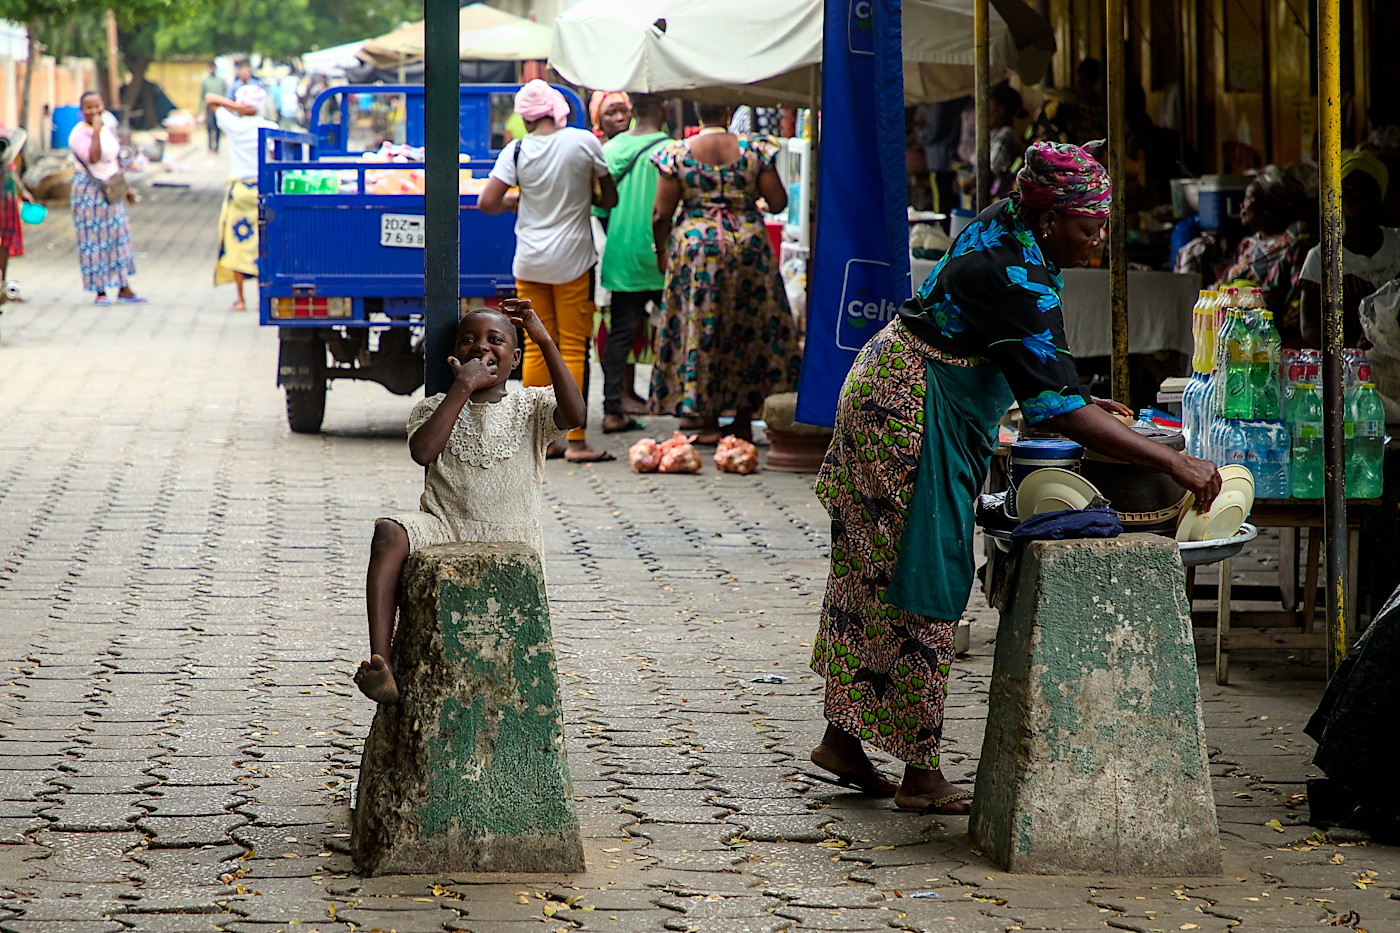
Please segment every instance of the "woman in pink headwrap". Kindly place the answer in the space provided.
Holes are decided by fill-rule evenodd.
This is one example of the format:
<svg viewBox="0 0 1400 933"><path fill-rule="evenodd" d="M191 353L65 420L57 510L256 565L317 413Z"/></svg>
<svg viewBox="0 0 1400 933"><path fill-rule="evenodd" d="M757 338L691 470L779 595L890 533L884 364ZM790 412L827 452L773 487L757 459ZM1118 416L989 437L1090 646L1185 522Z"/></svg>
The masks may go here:
<svg viewBox="0 0 1400 933"><path fill-rule="evenodd" d="M562 94L538 78L525 84L516 95L515 107L529 131L524 138L510 141L502 150L477 203L482 212L493 214L508 210L517 211L514 273L517 297L529 300L560 352L580 390L586 394L587 355L594 321L594 277L597 260L590 223L590 206L611 207L617 203L616 188L598 140L591 132L567 125L570 107ZM612 454L589 446L583 426L569 432L566 449L550 453L577 463L616 459ZM523 357L523 380L525 387L549 385L552 377L539 347L527 341Z"/></svg>
<svg viewBox="0 0 1400 933"><path fill-rule="evenodd" d="M592 131L602 142L606 142L629 128L632 118L632 109L629 95L625 92L594 92L590 100L589 108Z"/></svg>
<svg viewBox="0 0 1400 933"><path fill-rule="evenodd" d="M1014 196L990 206L963 230L915 295L862 350L846 379L837 408L836 431L815 487L832 520L831 568L811 664L825 679L826 733L810 756L826 780L873 795L892 796L900 809L943 814L967 814L971 794L950 782L940 769L940 743L956 621L962 616L973 584L973 503L997 443L997 424L1014 401L1028 424L1052 429L1107 455L1168 473L1206 508L1220 488L1215 467L1138 436L1110 414L1128 412L1120 403L1091 398L1081 386L1066 342L1060 301L1061 267L1084 265L1100 241L1111 197L1108 175L1088 149L1040 142L1027 150ZM899 781L876 770L863 746L867 742L906 763Z"/></svg>

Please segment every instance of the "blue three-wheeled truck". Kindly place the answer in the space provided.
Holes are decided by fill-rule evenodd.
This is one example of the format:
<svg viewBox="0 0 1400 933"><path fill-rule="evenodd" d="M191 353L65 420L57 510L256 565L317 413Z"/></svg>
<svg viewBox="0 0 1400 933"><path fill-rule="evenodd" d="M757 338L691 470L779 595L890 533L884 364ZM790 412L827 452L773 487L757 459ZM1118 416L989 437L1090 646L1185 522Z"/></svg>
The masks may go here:
<svg viewBox="0 0 1400 933"><path fill-rule="evenodd" d="M424 195L393 191L421 188L422 161L386 163L363 160L385 142L420 148L424 141L424 93L421 85L339 86L320 93L313 107L309 132L264 129L259 175L260 322L279 329L278 385L285 389L288 420L292 432L317 433L322 427L328 383L336 379L374 380L397 394L409 395L423 384L424 240ZM460 295L464 305L491 304L513 295L514 215L483 215L475 193L506 141L506 126L518 85L463 85L460 94L460 156L463 181L460 195ZM582 108L576 95L561 88L570 102L572 124L581 125Z"/></svg>

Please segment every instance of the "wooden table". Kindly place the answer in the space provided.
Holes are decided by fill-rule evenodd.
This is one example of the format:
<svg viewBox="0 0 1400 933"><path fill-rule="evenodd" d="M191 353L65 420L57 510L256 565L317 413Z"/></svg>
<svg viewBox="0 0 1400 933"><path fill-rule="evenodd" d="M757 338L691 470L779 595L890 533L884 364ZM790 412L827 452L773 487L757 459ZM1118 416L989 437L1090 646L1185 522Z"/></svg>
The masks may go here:
<svg viewBox="0 0 1400 933"><path fill-rule="evenodd" d="M1216 683L1228 685L1230 649L1303 649L1305 661L1312 650L1326 649L1326 633L1316 631L1316 597L1322 564L1323 501L1291 499L1257 499L1248 520L1258 528L1280 528L1278 582L1280 610L1233 610L1232 560L1220 562L1215 610L1192 611L1195 626L1216 628ZM1380 505L1380 499L1348 500L1347 623L1349 633L1356 631L1360 527L1366 512ZM1299 608L1297 570L1297 530L1309 529L1301 602ZM1187 569L1188 600L1195 596L1194 571ZM1236 627L1287 631L1232 631Z"/></svg>

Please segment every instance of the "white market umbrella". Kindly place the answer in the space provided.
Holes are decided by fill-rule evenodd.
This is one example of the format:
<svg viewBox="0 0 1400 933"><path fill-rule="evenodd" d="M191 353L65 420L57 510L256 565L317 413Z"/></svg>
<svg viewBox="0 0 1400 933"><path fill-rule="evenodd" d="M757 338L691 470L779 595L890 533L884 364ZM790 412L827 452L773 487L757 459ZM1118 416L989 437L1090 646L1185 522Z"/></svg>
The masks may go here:
<svg viewBox="0 0 1400 933"><path fill-rule="evenodd" d="M819 0L583 0L557 18L549 63L567 80L584 87L637 92L665 92L692 98L707 98L761 105L809 105L822 52L823 3ZM942 100L973 93L972 0L904 0L902 5L906 104ZM1020 0L993 0L989 29L989 54L993 79L1015 70L1028 83L1039 83L1055 47L1050 26Z"/></svg>
<svg viewBox="0 0 1400 933"><path fill-rule="evenodd" d="M361 62L357 54L366 40L358 40L349 43L305 53L300 56L303 68L309 74L330 76L342 74L346 69L358 66Z"/></svg>

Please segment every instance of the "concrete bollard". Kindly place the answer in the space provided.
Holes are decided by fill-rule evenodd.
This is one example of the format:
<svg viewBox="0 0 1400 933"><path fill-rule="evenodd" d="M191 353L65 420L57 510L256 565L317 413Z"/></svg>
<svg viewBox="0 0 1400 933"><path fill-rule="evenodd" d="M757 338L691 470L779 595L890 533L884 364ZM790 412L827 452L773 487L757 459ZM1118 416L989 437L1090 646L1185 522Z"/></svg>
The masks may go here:
<svg viewBox="0 0 1400 933"><path fill-rule="evenodd" d="M539 555L525 545L454 544L428 548L412 555L405 566L399 628L395 638L393 663L401 697L398 704L379 706L363 753L350 849L362 874L421 872L568 872L584 870L583 850L562 733L559 686Z"/></svg>
<svg viewBox="0 0 1400 933"><path fill-rule="evenodd" d="M969 833L994 861L1008 871L1053 874L1217 875L1221 869L1218 832L1205 747L1192 628L1185 600L1183 571L1175 542L1154 534L1129 534L1116 539L1034 542L1019 556L1010 605L1002 614L996 645L987 721Z"/></svg>

